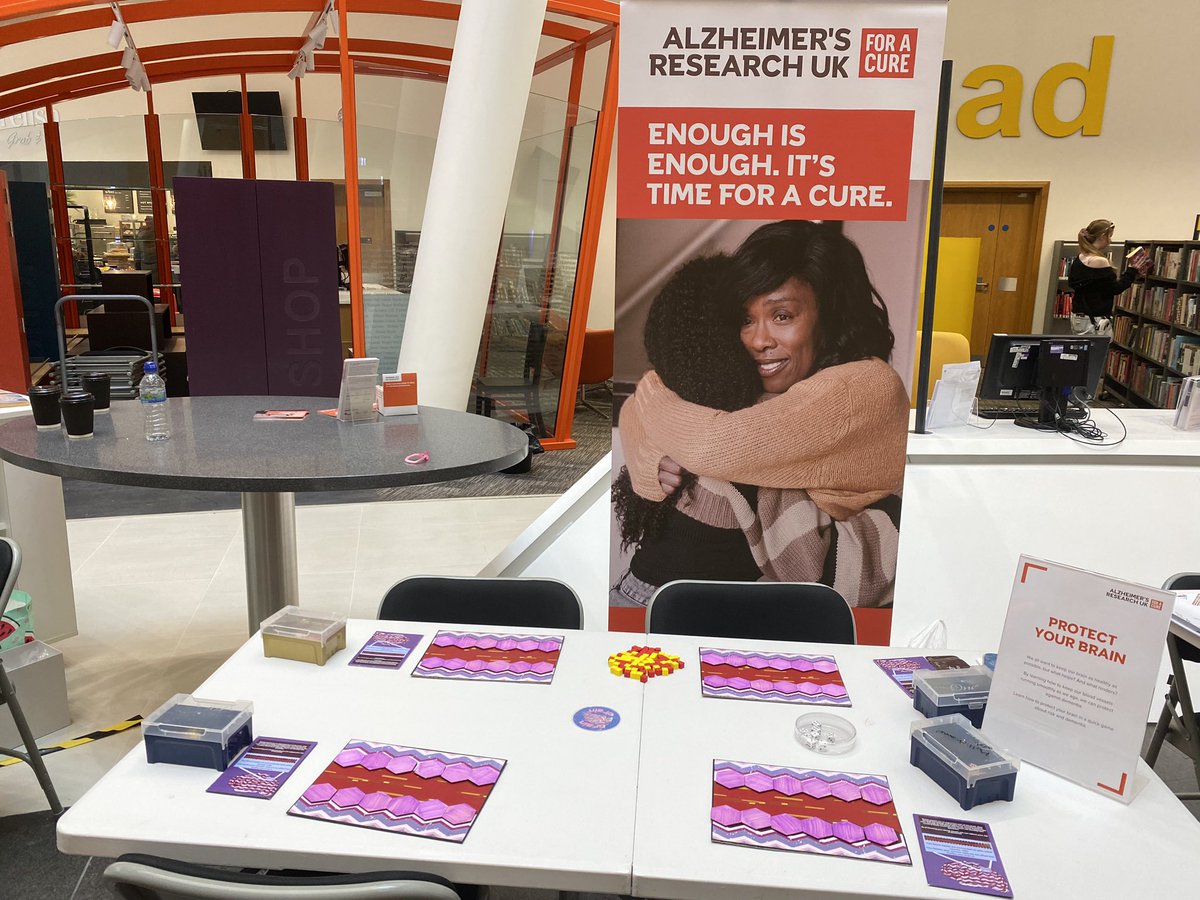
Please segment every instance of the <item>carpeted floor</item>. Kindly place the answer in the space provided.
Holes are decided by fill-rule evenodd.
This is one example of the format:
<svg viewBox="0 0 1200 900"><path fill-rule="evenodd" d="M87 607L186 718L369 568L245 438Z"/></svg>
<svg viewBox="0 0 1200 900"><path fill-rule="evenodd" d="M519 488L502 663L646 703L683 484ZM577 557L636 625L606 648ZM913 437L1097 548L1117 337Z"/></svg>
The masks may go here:
<svg viewBox="0 0 1200 900"><path fill-rule="evenodd" d="M416 500L472 497L561 494L611 449L611 400L603 391L595 390L587 397L604 415L599 415L581 406L576 409L573 431L578 446L573 450L548 452L535 456L530 473L509 475L497 473L449 482L409 487L359 491L315 492L296 494L298 505L357 503L372 501ZM175 491L104 484L63 478L64 498L67 518L84 518L233 509L240 507L240 495L234 492Z"/></svg>

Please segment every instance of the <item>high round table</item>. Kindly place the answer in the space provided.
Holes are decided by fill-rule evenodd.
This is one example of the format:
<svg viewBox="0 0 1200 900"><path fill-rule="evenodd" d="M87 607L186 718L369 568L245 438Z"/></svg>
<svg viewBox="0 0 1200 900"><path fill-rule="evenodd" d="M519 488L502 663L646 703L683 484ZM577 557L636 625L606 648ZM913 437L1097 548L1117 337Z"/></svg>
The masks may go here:
<svg viewBox="0 0 1200 900"><path fill-rule="evenodd" d="M485 417L425 406L414 416L380 417L371 423L348 425L317 411L331 406L331 398L239 396L168 399L167 406L171 438L161 442L146 441L140 402L114 402L110 412L96 414L93 438L69 441L64 430L38 431L30 416L0 423L0 458L16 466L51 475L105 483L172 489L241 492L249 626L252 633L263 619L298 598L294 502L296 491L354 490L440 482L498 471L522 461L528 450L527 437L517 428ZM308 417L300 421L255 421L254 412L267 409L308 409ZM427 463L405 464L405 457L421 452L430 454Z"/></svg>

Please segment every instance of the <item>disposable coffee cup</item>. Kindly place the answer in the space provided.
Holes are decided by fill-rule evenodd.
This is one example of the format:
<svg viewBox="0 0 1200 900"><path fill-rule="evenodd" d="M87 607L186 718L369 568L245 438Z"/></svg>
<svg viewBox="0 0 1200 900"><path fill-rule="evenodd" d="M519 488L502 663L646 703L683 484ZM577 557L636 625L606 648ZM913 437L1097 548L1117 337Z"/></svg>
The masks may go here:
<svg viewBox="0 0 1200 900"><path fill-rule="evenodd" d="M93 395L95 402L94 408L96 412L105 412L110 409L111 387L111 380L110 375L103 373L90 373L83 376L81 380L82 390Z"/></svg>
<svg viewBox="0 0 1200 900"><path fill-rule="evenodd" d="M82 391L72 391L62 396L60 400L62 419L69 439L79 439L91 437L93 433L95 400L92 394Z"/></svg>
<svg viewBox="0 0 1200 900"><path fill-rule="evenodd" d="M36 427L40 430L50 430L58 428L60 421L60 411L59 400L61 392L58 385L41 385L32 387L29 393L29 398Z"/></svg>

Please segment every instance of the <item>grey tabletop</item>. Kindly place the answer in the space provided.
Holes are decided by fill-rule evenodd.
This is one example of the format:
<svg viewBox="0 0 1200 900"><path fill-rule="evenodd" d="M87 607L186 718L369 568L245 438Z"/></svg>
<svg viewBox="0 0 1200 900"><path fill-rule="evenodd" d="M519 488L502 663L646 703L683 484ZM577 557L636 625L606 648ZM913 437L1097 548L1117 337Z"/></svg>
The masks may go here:
<svg viewBox="0 0 1200 900"><path fill-rule="evenodd" d="M142 409L137 401L115 401L110 412L95 415L94 437L70 441L62 429L37 431L30 415L0 422L0 459L28 470L83 480L161 488L249 492L347 490L438 482L498 471L524 459L529 442L519 429L486 417L425 406L414 416L381 417L374 423L347 425L317 411L335 403L330 398L242 396L168 399L170 440L152 443L145 439ZM311 413L302 421L254 421L254 412L265 409L307 409ZM416 466L404 463L406 455L427 451L429 460Z"/></svg>

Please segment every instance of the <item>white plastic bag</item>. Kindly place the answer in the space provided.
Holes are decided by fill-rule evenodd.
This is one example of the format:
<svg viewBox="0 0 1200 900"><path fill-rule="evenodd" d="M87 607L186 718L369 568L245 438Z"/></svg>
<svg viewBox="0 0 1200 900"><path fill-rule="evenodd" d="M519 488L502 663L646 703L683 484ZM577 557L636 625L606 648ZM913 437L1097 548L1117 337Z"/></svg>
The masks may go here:
<svg viewBox="0 0 1200 900"><path fill-rule="evenodd" d="M913 648L931 650L945 650L948 644L948 632L944 621L939 618L911 637L907 646Z"/></svg>

